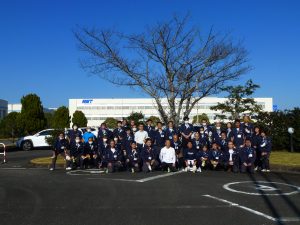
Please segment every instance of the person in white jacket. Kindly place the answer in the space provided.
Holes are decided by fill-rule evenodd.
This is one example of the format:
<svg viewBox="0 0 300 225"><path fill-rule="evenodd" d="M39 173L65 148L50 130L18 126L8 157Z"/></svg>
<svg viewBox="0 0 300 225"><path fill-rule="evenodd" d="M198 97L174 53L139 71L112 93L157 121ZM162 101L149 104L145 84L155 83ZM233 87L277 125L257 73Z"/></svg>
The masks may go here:
<svg viewBox="0 0 300 225"><path fill-rule="evenodd" d="M162 170L164 171L167 169L169 173L170 171L175 172L176 170L175 164L176 160L176 155L175 150L172 146L171 148L171 142L170 140L166 140L165 143L165 147L162 148L160 152L159 158L160 158Z"/></svg>

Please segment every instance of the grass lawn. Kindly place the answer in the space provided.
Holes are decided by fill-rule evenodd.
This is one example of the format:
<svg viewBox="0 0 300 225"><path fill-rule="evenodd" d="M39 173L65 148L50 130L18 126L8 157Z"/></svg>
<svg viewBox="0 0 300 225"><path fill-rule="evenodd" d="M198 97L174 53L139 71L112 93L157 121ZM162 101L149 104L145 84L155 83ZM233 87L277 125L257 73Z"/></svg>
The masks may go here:
<svg viewBox="0 0 300 225"><path fill-rule="evenodd" d="M300 167L300 153L293 153L285 151L273 151L271 152L270 161L271 165L282 165L287 166Z"/></svg>
<svg viewBox="0 0 300 225"><path fill-rule="evenodd" d="M292 153L285 151L272 151L270 158L270 161L271 165L280 165L285 166L300 167L300 153ZM33 159L30 161L32 164L41 165L47 165L51 164L51 157L43 157L41 158L37 158ZM64 165L65 163L64 159L59 155L57 160L57 164L60 165Z"/></svg>
<svg viewBox="0 0 300 225"><path fill-rule="evenodd" d="M52 160L52 158L50 157L43 157L39 158L36 158L31 160L30 163L38 165L47 165L51 164ZM57 159L57 160L56 164L60 165L64 165L65 163L64 158L59 155Z"/></svg>

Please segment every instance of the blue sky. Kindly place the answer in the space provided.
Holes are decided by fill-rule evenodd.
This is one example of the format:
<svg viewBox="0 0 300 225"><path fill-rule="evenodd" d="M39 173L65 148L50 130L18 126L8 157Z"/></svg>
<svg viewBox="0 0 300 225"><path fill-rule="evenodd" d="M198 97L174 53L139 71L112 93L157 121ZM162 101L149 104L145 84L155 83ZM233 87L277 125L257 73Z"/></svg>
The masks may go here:
<svg viewBox="0 0 300 225"><path fill-rule="evenodd" d="M244 40L244 44L250 53L250 63L254 69L235 83L243 83L250 78L262 86L254 96L265 97L272 97L280 109L300 107L300 1L252 0L203 1L199 0L138 0L134 1L126 0L95 1L85 0L41 0L37 1L23 0L2 0L0 6L0 98L5 99L12 103L18 103L23 95L30 93L37 93L41 98L45 107L57 107L63 105L68 105L68 98L99 98L146 97L139 92L123 87L116 87L102 80L96 76L88 74L79 67L79 59L82 55L77 48L75 39L72 32L76 25L102 28L116 27L129 33L143 31L146 25L150 25L158 21L169 19L174 13L185 15L188 11L192 18L191 22L204 31L213 25L217 31L226 32L231 32L235 38Z"/></svg>

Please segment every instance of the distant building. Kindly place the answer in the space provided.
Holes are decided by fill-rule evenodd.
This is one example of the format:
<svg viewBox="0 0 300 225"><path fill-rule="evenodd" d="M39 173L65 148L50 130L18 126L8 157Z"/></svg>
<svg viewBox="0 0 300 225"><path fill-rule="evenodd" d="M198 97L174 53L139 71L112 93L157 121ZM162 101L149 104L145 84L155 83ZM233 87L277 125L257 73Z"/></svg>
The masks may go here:
<svg viewBox="0 0 300 225"><path fill-rule="evenodd" d="M142 112L147 119L151 116L155 116L160 117L158 113L155 101L151 98L139 98L117 99L95 99L91 98L89 99L69 99L69 109L71 117L75 111L79 110L83 112L87 118L89 126L98 126L108 117L112 117L120 120L124 117L129 116L131 112ZM216 116L218 112L210 110L210 107L216 105L227 100L227 98L207 97L199 101L192 110L190 114L190 118L203 113L207 114L211 122L216 121ZM273 98L255 98L256 102L261 105L263 110L269 112L273 111ZM163 98L162 101L163 106L167 109L168 107L167 99Z"/></svg>
<svg viewBox="0 0 300 225"><path fill-rule="evenodd" d="M8 113L8 102L5 100L0 99L0 119L3 119Z"/></svg>
<svg viewBox="0 0 300 225"><path fill-rule="evenodd" d="M21 112L22 106L22 104L18 103L14 104L8 104L8 113L13 112ZM44 112L52 112L56 110L56 108L44 108L44 110L43 108Z"/></svg>

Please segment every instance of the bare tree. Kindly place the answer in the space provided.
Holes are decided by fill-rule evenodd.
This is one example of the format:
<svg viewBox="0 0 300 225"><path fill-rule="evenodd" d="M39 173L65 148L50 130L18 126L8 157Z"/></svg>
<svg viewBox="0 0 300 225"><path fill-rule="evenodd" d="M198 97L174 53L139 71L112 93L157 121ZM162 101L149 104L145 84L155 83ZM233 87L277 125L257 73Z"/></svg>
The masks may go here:
<svg viewBox="0 0 300 225"><path fill-rule="evenodd" d="M250 67L247 64L247 52L241 45L241 43L234 43L228 35L222 35L211 30L205 36L195 27L189 24L189 16L182 18L174 17L170 21L159 23L145 29L144 33L127 35L112 29L107 30L103 29L92 29L80 27L74 33L79 45L80 50L87 52L88 57L84 58L81 62L82 67L89 72L98 75L102 78L116 85L128 86L139 89L146 93L153 98L157 106L157 109L162 119L165 123L169 120L173 120L178 125L182 116L188 116L193 108L202 98L212 94L217 94L225 82L236 79L241 75L249 71ZM164 103L164 97L167 101L167 107Z"/></svg>

